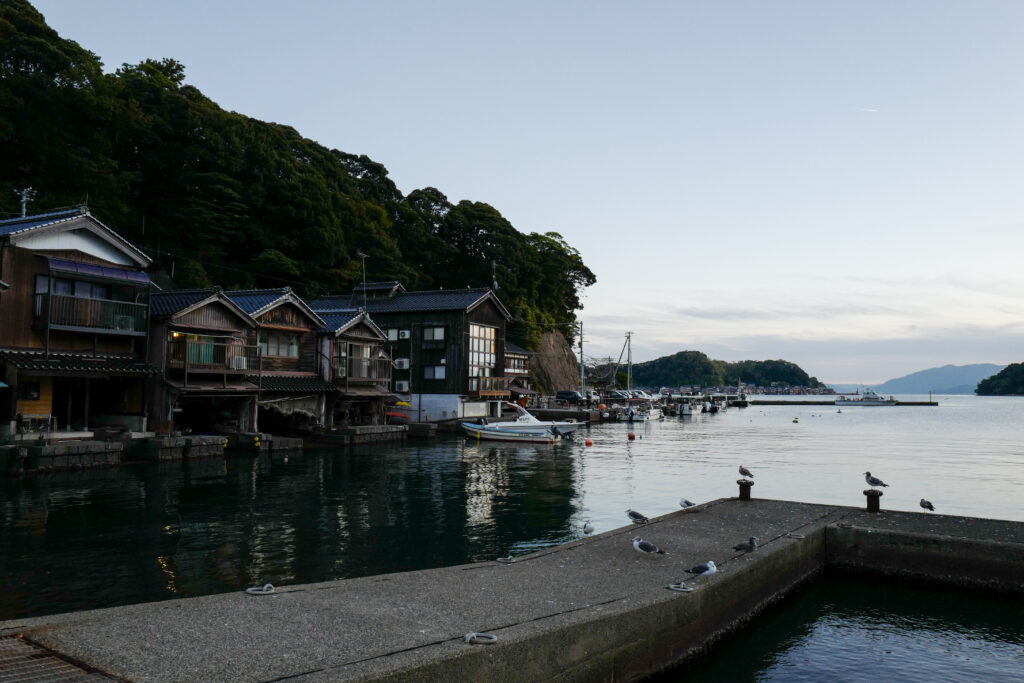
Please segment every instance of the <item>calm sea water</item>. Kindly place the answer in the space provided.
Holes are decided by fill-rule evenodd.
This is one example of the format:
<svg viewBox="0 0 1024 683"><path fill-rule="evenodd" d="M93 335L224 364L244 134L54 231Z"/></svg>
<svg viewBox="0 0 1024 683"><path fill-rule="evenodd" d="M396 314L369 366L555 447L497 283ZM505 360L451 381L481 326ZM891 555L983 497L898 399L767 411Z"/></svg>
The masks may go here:
<svg viewBox="0 0 1024 683"><path fill-rule="evenodd" d="M673 418L637 426L631 442L627 424L602 424L581 430L578 442L550 446L478 444L453 436L400 447L385 445L336 450L308 450L302 454L219 458L0 480L0 619L231 591L267 582L284 585L464 563L523 552L576 538L587 518L601 531L623 526L627 506L651 516L674 511L682 495L697 502L736 495L737 466L744 464L755 473L754 497L863 506L864 470L890 483L881 502L885 509L917 510L920 497L929 498L942 513L1024 521L1024 399L935 396L938 407L836 408L810 405L733 408L716 415Z"/></svg>

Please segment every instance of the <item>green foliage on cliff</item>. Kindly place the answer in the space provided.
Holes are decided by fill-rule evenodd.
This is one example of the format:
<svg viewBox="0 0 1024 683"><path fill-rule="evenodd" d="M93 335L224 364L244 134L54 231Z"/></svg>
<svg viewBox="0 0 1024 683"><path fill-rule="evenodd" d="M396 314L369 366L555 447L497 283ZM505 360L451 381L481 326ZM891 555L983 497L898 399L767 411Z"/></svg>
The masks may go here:
<svg viewBox="0 0 1024 683"><path fill-rule="evenodd" d="M733 363L711 359L702 352L694 351L682 351L675 354L632 366L634 384L648 386L678 386L682 385L713 386L736 385L739 381L760 386L769 386L773 383L795 386L817 387L820 381L811 377L796 364L782 360L751 361L747 360Z"/></svg>
<svg viewBox="0 0 1024 683"><path fill-rule="evenodd" d="M491 284L493 260L502 300L517 319L508 331L510 339L532 348L544 329L563 330L581 306L579 292L596 281L576 251L558 233L521 234L491 205L467 200L453 205L437 188L418 189L403 197L380 162L318 145L287 126L263 122L223 109L185 81L185 67L173 59L147 60L104 75L100 58L72 41L61 38L26 0L2 0L0 10L0 212L17 215L14 190L31 186L37 193L31 212L88 202L92 213L146 252L183 287L218 284L231 288L292 285L303 296L349 291L363 277L357 249L366 253L367 280L401 280L407 289L479 287Z"/></svg>
<svg viewBox="0 0 1024 683"><path fill-rule="evenodd" d="M975 393L980 396L1019 395L1024 395L1024 363L1015 363L1007 366L998 373L978 383Z"/></svg>

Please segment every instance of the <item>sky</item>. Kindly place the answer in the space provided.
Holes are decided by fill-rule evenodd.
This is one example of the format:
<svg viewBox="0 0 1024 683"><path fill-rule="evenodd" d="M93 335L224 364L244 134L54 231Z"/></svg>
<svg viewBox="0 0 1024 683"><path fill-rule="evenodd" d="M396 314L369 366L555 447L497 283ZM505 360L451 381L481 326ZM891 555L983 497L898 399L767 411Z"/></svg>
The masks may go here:
<svg viewBox="0 0 1024 683"><path fill-rule="evenodd" d="M50 26L98 55L108 71L149 58L171 57L185 64L187 81L225 109L287 125L326 146L382 162L401 191L436 186L454 203L465 199L492 204L522 233L558 231L579 253L598 279L583 295L584 355L617 358L630 330L635 363L690 349L727 361L783 358L825 382L873 384L935 366L1024 361L1024 88L1024 4L1015 0L917 0L854 2L836 0L609 2L603 0L492 2L181 0L174 2L35 0Z"/></svg>

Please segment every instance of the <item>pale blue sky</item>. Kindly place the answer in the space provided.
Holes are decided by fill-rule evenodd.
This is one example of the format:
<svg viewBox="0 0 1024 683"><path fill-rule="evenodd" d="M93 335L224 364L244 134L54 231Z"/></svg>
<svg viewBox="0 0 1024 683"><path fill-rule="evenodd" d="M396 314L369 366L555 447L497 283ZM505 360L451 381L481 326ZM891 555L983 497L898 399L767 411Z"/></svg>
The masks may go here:
<svg viewBox="0 0 1024 683"><path fill-rule="evenodd" d="M98 0L36 0L51 27L99 55L109 70L147 58L173 57L185 64L187 80L226 109L289 125L328 147L367 155L386 166L402 192L433 185L452 199L490 202L523 232L560 231L599 278L583 299L587 356L618 356L625 330L633 330L635 361L693 348L725 360L786 358L825 381L873 383L937 365L1024 361L1024 191L1024 4L1016 0L663 2L262 2Z"/></svg>

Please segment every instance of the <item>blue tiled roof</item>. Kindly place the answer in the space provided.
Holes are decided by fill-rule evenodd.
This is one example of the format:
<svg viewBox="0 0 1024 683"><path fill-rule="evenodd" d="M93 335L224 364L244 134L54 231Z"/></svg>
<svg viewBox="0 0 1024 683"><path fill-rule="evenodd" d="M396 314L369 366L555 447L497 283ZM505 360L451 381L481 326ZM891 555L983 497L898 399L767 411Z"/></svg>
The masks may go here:
<svg viewBox="0 0 1024 683"><path fill-rule="evenodd" d="M354 292L371 291L388 291L396 288L404 289L399 281L395 280L396 281L386 281L370 282L363 284L357 284L354 288Z"/></svg>
<svg viewBox="0 0 1024 683"><path fill-rule="evenodd" d="M487 288L459 289L404 292L385 299L371 299L366 302L367 313L387 313L431 311L466 310L488 295L491 290ZM310 305L313 310L322 313L349 311L363 306L362 298L355 295L331 295L314 300Z"/></svg>
<svg viewBox="0 0 1024 683"><path fill-rule="evenodd" d="M80 207L70 209L9 219L0 220L0 235L12 234L67 220L73 218L84 215L84 209Z"/></svg>
<svg viewBox="0 0 1024 683"><path fill-rule="evenodd" d="M517 345L513 343L506 341L505 344L505 352L510 353L522 355L531 355L532 353L524 348Z"/></svg>
<svg viewBox="0 0 1024 683"><path fill-rule="evenodd" d="M340 313L320 314L326 324L324 330L330 332L335 332L359 316L359 314L356 310L348 313Z"/></svg>
<svg viewBox="0 0 1024 683"><path fill-rule="evenodd" d="M226 292L225 293L232 301L250 315L254 314L260 310L284 297L291 291L289 287L275 289L251 290L241 290Z"/></svg>
<svg viewBox="0 0 1024 683"><path fill-rule="evenodd" d="M155 316L164 316L171 315L188 307L210 296L216 292L218 288L203 288L205 289L175 290L152 293L150 307L151 314Z"/></svg>

